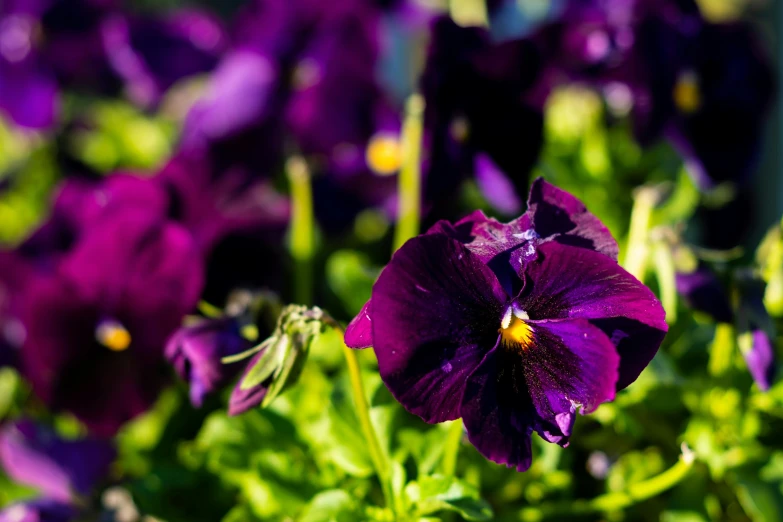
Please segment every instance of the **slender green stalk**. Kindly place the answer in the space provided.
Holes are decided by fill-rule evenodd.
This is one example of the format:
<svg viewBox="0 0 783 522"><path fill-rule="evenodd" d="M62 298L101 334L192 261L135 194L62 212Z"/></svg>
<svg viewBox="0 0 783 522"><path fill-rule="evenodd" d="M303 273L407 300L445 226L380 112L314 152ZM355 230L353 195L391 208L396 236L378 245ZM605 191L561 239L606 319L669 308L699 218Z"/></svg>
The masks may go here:
<svg viewBox="0 0 783 522"><path fill-rule="evenodd" d="M423 128L424 98L419 94L412 94L406 104L406 115L402 131L402 164L398 178L398 219L395 231L393 249L395 251L410 238L414 237L419 233L420 223L421 191L421 181L420 162Z"/></svg>
<svg viewBox="0 0 783 522"><path fill-rule="evenodd" d="M677 317L677 304L676 275L673 255L669 244L664 240L659 239L654 242L653 249L653 259L655 266L655 271L660 292L661 301L666 312L666 321L670 324L675 324Z"/></svg>
<svg viewBox="0 0 783 522"><path fill-rule="evenodd" d="M381 447L370 417L370 408L367 400L358 360L355 352L343 343L343 350L350 378L355 403L356 411L365 440L378 477L382 487L387 507L393 508L394 504L390 478L389 465L385 454Z"/></svg>
<svg viewBox="0 0 783 522"><path fill-rule="evenodd" d="M727 372L732 367L732 359L735 352L736 341L735 334L735 329L733 325L728 323L717 323L715 331L714 338L709 348L709 352L708 371L713 377L717 377Z"/></svg>
<svg viewBox="0 0 783 522"><path fill-rule="evenodd" d="M445 476L454 476L456 469L457 459L464 431L462 419L458 419L451 422L444 445L442 464L442 471Z"/></svg>
<svg viewBox="0 0 783 522"><path fill-rule="evenodd" d="M524 508L519 514L518 519L527 522L535 522L549 518L555 518L565 516L592 515L625 509L637 503L654 497L675 486L687 476L695 461L695 455L687 446L683 444L683 452L675 465L660 474L644 481L630 485L626 491L609 493L596 497L591 500L578 500L569 504L547 504L537 507Z"/></svg>
<svg viewBox="0 0 783 522"><path fill-rule="evenodd" d="M294 261L295 276L294 281L294 295L297 303L307 305L312 304L313 276L312 269L312 261L315 249L315 229L312 192L309 169L303 158L295 156L289 159L286 165L286 171L290 185L292 206L289 235L289 246L291 255Z"/></svg>
<svg viewBox="0 0 783 522"><path fill-rule="evenodd" d="M623 263L624 268L642 282L645 276L648 256L648 238L652 211L658 199L658 191L653 187L645 187L638 188L634 196L634 205L632 210L629 235L625 259Z"/></svg>

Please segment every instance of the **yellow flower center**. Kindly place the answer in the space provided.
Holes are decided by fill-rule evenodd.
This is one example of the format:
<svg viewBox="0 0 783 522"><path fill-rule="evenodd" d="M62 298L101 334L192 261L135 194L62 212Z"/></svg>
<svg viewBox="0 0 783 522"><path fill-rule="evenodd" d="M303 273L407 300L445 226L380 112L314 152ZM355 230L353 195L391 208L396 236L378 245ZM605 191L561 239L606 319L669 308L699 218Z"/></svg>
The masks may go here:
<svg viewBox="0 0 783 522"><path fill-rule="evenodd" d="M675 104L680 111L687 114L697 111L701 105L701 93L698 78L694 72L684 72L678 79L674 87L673 93L673 97Z"/></svg>
<svg viewBox="0 0 783 522"><path fill-rule="evenodd" d="M385 132L381 132L374 135L370 140L366 149L366 161L368 166L375 174L385 176L392 175L400 169L402 161L402 147L398 136L392 133Z"/></svg>
<svg viewBox="0 0 783 522"><path fill-rule="evenodd" d="M98 326L96 330L96 338L101 345L112 351L119 352L126 350L130 345L132 340L130 332L122 325L116 321L103 321Z"/></svg>
<svg viewBox="0 0 783 522"><path fill-rule="evenodd" d="M507 345L517 346L524 350L532 346L534 342L534 329L527 323L518 317L514 316L508 326L499 329L503 343Z"/></svg>

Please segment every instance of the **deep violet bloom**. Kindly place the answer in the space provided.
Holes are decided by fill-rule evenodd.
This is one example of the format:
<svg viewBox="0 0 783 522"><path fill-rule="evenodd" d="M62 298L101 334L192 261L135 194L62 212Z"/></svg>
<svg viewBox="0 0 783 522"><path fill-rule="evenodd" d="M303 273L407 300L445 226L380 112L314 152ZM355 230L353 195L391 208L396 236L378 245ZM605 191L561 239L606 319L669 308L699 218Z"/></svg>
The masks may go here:
<svg viewBox="0 0 783 522"><path fill-rule="evenodd" d="M521 39L498 44L492 42L488 32L480 28L462 28L445 16L435 21L422 86L426 102L425 123L427 145L431 156L427 171L425 198L436 203L450 199L463 176L474 175L478 185L491 204L508 215L519 213L528 186L529 172L537 160L543 141L542 97L539 83L542 66L539 52L531 41Z"/></svg>
<svg viewBox="0 0 783 522"><path fill-rule="evenodd" d="M19 317L26 334L21 353L23 371L38 396L53 409L70 411L97 435L113 435L124 422L145 411L156 399L167 375L163 349L168 336L180 325L183 317L195 307L203 286L204 258L191 233L178 223L161 219L142 207L119 212L89 228L52 269L40 272L22 291Z"/></svg>
<svg viewBox="0 0 783 522"><path fill-rule="evenodd" d="M51 429L28 420L21 420L3 427L0 433L0 462L6 474L18 482L35 487L48 499L67 504L77 496L89 496L94 487L108 476L109 468L115 457L116 453L111 443L105 439L87 438L76 440L66 440L57 436Z"/></svg>
<svg viewBox="0 0 783 522"><path fill-rule="evenodd" d="M530 435L534 430L547 441L567 446L576 412L588 413L615 396L615 392L633 382L655 354L667 330L663 308L652 292L616 263L616 244L606 228L575 198L540 179L533 183L526 214L505 225L476 212L456 224L441 221L428 232L409 241L397 251L375 284L371 300L349 326L344 339L350 347L374 346L383 382L406 409L432 424L462 417L470 440L485 457L522 471L532 463Z"/></svg>
<svg viewBox="0 0 783 522"><path fill-rule="evenodd" d="M236 363L226 364L221 361L225 357L235 355L251 348L252 343L242 335L240 321L237 317L227 316L219 318L201 320L195 324L182 327L169 339L165 351L166 357L173 365L178 375L189 383L190 401L195 407L200 407L207 395L218 390L237 374L242 366Z"/></svg>
<svg viewBox="0 0 783 522"><path fill-rule="evenodd" d="M127 93L130 99L142 107L149 107L155 105L168 88L181 79L212 70L217 64L226 44L226 35L219 19L207 12L194 9L183 9L155 17L147 16L116 15L103 22L102 36L109 62L117 74L125 81Z"/></svg>

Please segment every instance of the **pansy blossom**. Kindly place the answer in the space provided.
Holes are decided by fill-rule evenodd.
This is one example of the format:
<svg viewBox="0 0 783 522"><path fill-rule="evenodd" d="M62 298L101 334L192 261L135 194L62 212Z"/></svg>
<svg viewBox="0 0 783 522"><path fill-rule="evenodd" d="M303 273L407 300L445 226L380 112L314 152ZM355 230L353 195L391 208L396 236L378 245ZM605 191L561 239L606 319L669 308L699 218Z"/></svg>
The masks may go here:
<svg viewBox="0 0 783 522"><path fill-rule="evenodd" d="M534 431L546 440L567 446L577 411L588 414L634 380L654 356L667 330L662 306L652 292L615 262L616 245L607 230L577 199L539 179L533 185L527 214L505 225L477 213L454 225L442 222L399 249L374 285L371 300L346 330L346 343L354 347L373 345L383 382L407 410L432 423L462 418L471 442L487 458L522 471L531 464L530 434Z"/></svg>

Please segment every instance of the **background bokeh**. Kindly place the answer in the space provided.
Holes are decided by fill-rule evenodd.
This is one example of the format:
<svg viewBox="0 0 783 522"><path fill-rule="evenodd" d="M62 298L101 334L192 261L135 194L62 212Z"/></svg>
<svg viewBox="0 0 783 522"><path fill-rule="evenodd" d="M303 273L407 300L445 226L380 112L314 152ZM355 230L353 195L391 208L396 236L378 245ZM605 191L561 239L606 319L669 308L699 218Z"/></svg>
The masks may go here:
<svg viewBox="0 0 783 522"><path fill-rule="evenodd" d="M783 520L783 383L777 377L783 316L783 179L781 91L783 4L769 0L551 0L290 0L0 0L0 441L0 522L80 520L210 521L661 520L668 522ZM304 364L300 378L275 384L271 405L234 385L245 363L220 363L270 336L282 304L318 305L343 325L359 313L402 234L480 209L504 222L522 214L528 185L539 176L580 199L617 237L623 266L653 289L666 309L670 330L656 358L634 384L589 416L579 417L568 449L534 438L534 465L524 474L486 461L451 423L430 426L405 411L381 384L372 350L358 352L374 423L392 467L392 506L359 428L339 331L324 331L311 345ZM622 30L644 26L620 20L629 12L664 22L660 33L640 29L626 54ZM710 29L687 45L693 16ZM420 158L411 161L411 135Z"/></svg>

